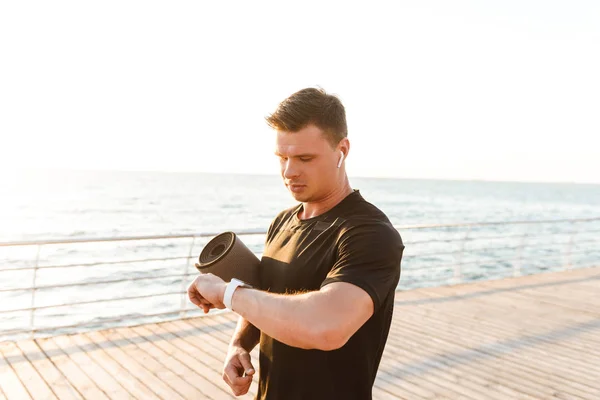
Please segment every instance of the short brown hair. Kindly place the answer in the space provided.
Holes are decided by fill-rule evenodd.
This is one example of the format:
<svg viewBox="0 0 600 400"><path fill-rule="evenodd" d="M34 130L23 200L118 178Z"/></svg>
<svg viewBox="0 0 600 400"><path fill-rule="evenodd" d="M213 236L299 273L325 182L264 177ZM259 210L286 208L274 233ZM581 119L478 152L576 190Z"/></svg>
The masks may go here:
<svg viewBox="0 0 600 400"><path fill-rule="evenodd" d="M315 125L323 131L327 139L335 147L343 138L347 137L347 126L345 113L345 109L340 100L336 96L328 94L321 88L305 88L293 94L281 102L273 114L265 118L268 124L273 129L292 132L296 132L311 124Z"/></svg>

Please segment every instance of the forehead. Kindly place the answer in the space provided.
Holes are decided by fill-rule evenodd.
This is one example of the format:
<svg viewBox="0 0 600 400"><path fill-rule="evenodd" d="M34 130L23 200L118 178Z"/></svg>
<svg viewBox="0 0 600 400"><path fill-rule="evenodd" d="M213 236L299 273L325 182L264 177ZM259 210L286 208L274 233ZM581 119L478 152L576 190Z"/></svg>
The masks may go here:
<svg viewBox="0 0 600 400"><path fill-rule="evenodd" d="M312 124L296 132L277 131L276 146L276 152L282 155L289 156L299 154L316 154L321 153L328 149L331 150L330 144L321 130Z"/></svg>

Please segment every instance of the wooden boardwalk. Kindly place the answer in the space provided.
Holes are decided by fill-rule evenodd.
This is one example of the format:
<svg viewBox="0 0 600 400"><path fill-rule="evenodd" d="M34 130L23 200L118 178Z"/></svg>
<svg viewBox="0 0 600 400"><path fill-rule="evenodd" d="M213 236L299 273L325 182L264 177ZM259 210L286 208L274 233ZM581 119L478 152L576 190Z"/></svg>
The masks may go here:
<svg viewBox="0 0 600 400"><path fill-rule="evenodd" d="M600 267L503 280L400 292L397 296L393 325L373 393L376 399L600 399ZM220 315L34 340L0 343L0 399L158 399L219 399L232 398L221 378L221 370L229 339L235 326L235 314L227 313ZM252 360L258 368L257 353L255 349ZM250 391L256 393L256 377Z"/></svg>

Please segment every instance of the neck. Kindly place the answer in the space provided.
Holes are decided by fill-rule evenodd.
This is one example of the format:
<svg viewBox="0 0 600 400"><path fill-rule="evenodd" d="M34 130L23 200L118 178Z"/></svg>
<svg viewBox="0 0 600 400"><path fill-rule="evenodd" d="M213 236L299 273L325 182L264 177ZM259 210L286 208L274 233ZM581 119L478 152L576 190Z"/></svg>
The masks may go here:
<svg viewBox="0 0 600 400"><path fill-rule="evenodd" d="M353 191L346 176L343 185L337 187L333 190L325 197L318 201L302 203L303 207L297 217L302 220L312 218L320 215L330 210L342 201L346 197L353 192Z"/></svg>

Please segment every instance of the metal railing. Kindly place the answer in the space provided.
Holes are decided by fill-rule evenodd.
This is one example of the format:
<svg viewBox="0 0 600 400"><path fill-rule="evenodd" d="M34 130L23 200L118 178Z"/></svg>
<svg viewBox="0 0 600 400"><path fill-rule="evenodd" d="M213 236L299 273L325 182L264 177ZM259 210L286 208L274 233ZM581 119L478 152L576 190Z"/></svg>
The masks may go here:
<svg viewBox="0 0 600 400"><path fill-rule="evenodd" d="M21 293L31 293L26 304L23 296L10 308L0 308L0 322L7 320L2 316L28 313L27 324L8 329L0 325L0 340L26 334L33 336L70 332L86 328L96 328L185 317L189 315L200 315L200 311L188 302L186 289L192 275L197 273L193 266L196 257L195 248L201 245L199 239L208 240L221 232L165 235L87 238L0 242L0 248L32 248L35 255L33 265L24 265L20 262L13 268L0 265L0 273L17 273L30 272L31 284L0 286L0 303L12 300L1 297ZM402 276L398 291L419 287L520 275L558 269L566 269L600 265L600 242L594 234L600 233L600 217L595 218L530 221L490 222L427 225L395 226L401 233L406 247L402 263ZM41 265L42 249L54 246L99 243L154 242L160 240L191 240L184 255L177 256L95 260L91 262L52 263ZM66 271L133 264L148 264L158 262L182 262L181 271L155 274L156 270L141 271L139 276L99 279L84 276L82 281L71 282L62 280L52 284L40 284L40 273L49 270L61 270ZM90 316L71 323L52 323L56 318L69 320L69 308L118 302L129 302L149 299L170 298L175 296L180 299L162 312L115 314L109 317L96 318L94 308L81 312L85 317L89 311ZM162 281L169 281L159 286L169 290L156 292L147 290L140 285L133 288L144 293L131 295L94 297L88 300L68 301L41 304L36 294L46 291L56 296L61 290L82 288L81 293L88 287L105 287L125 283ZM264 235L264 230L243 230L235 232L242 237ZM36 316L49 310L55 313L44 316L51 321L38 326ZM552 238L564 239L555 243ZM254 245L256 253L260 246ZM497 246L493 241L501 241ZM60 314L59 309L67 310Z"/></svg>

